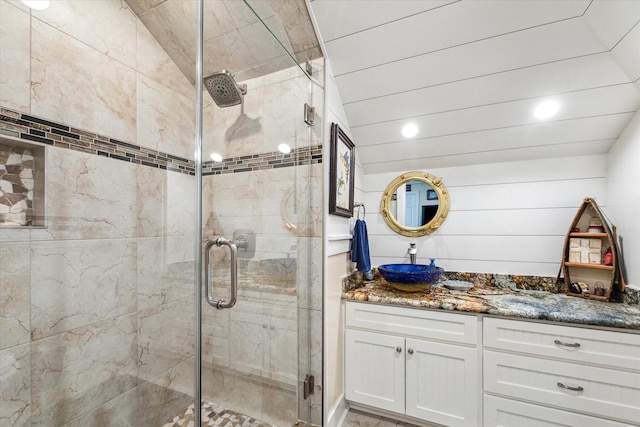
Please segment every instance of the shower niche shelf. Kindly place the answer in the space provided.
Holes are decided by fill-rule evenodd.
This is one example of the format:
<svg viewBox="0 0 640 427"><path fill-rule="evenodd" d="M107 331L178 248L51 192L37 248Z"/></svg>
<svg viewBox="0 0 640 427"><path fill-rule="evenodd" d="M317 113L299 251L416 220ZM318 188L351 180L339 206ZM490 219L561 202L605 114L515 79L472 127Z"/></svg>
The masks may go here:
<svg viewBox="0 0 640 427"><path fill-rule="evenodd" d="M0 135L0 228L16 228L43 227L45 215L44 209L45 179L45 146L34 144L10 137Z"/></svg>

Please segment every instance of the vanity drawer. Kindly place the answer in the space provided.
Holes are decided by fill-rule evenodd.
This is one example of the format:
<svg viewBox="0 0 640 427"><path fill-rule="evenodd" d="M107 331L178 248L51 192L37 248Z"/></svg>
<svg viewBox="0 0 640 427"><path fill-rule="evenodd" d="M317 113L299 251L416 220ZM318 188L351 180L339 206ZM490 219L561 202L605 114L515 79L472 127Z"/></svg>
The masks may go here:
<svg viewBox="0 0 640 427"><path fill-rule="evenodd" d="M422 338L426 338L476 346L478 338L478 325L476 315L470 315L445 313L441 311L433 311L346 301L346 327L393 333Z"/></svg>
<svg viewBox="0 0 640 427"><path fill-rule="evenodd" d="M586 414L613 418L627 422L637 423L640 418L640 373L626 372L571 363L485 350L483 363L484 371L484 390L487 392L553 406Z"/></svg>
<svg viewBox="0 0 640 427"><path fill-rule="evenodd" d="M491 318L485 318L483 324L483 341L484 347L563 359L574 362L604 365L625 369L640 370L640 334L607 331L573 327Z"/></svg>
<svg viewBox="0 0 640 427"><path fill-rule="evenodd" d="M503 398L487 395L484 396L484 427L504 427L525 426L548 427L571 426L629 427L629 424L588 416L580 414Z"/></svg>

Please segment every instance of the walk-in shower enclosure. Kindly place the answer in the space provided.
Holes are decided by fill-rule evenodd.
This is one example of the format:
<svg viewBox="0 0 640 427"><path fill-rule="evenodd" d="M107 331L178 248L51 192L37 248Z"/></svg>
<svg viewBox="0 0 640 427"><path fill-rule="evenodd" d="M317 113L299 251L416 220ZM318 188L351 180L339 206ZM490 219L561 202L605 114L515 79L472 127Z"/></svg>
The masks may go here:
<svg viewBox="0 0 640 427"><path fill-rule="evenodd" d="M323 111L323 66L304 2L284 2L277 11L264 1L203 0L203 41L197 39L199 0L54 0L46 10L31 9L18 0L0 0L0 426L172 426L194 402L198 381L208 414L279 426L293 425L298 419L321 424L321 339L322 127L320 116L312 127L304 121L305 103ZM238 301L232 309L220 310L197 300L203 245L218 235L238 242ZM202 77L224 69L248 89L241 104L220 109L205 90L196 97L197 51L202 45ZM213 246L208 273L216 297L228 299L230 272L228 249ZM305 378L314 375L316 393L304 398ZM198 125L202 126L202 152L196 152Z"/></svg>

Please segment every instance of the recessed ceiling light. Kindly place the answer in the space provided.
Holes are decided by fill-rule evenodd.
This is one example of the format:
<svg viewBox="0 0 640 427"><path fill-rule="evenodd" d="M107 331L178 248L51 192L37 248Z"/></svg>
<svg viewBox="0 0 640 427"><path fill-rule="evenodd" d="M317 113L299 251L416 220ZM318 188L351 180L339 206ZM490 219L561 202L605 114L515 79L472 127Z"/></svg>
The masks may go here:
<svg viewBox="0 0 640 427"><path fill-rule="evenodd" d="M404 137L409 138L416 136L418 132L418 128L415 124L411 123L409 123L403 127L401 132Z"/></svg>
<svg viewBox="0 0 640 427"><path fill-rule="evenodd" d="M290 153L292 150L290 146L289 145L285 143L282 143L278 145L278 149L281 153L286 154Z"/></svg>
<svg viewBox="0 0 640 427"><path fill-rule="evenodd" d="M210 156L213 161L217 162L221 162L222 160L222 156L218 153L213 152Z"/></svg>
<svg viewBox="0 0 640 427"><path fill-rule="evenodd" d="M534 116L538 119L542 120L547 119L555 115L559 111L560 105L555 101L545 101L537 106L534 112Z"/></svg>
<svg viewBox="0 0 640 427"><path fill-rule="evenodd" d="M27 6L32 9L39 10L44 10L48 8L50 4L50 0L21 0L23 4Z"/></svg>

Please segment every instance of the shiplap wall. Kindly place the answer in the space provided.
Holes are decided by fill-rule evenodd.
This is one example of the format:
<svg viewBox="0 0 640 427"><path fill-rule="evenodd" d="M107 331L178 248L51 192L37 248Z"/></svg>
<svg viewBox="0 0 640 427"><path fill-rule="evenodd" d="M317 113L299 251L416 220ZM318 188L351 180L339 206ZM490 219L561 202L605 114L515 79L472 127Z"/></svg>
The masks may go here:
<svg viewBox="0 0 640 427"><path fill-rule="evenodd" d="M410 242L417 243L419 263L428 263L430 258L436 258L436 263L449 271L485 272L511 274L555 276L560 265L565 237L571 222L584 197L594 197L606 211L606 155L589 156L479 165L427 170L432 174L442 178L450 193L451 205L449 215L440 229L430 235L415 239L398 235L390 230L380 215L380 200L386 185L400 173L371 174L364 176L364 196L367 206L367 217L372 265L409 262L407 251Z"/></svg>
<svg viewBox="0 0 640 427"><path fill-rule="evenodd" d="M323 394L325 407L323 425L328 427L339 426L346 415L347 409L344 397L343 373L343 350L344 328L343 307L341 299L342 277L350 273L352 266L349 256L351 244L351 219L328 214L328 208L330 128L332 123L337 123L349 137L351 133L328 59L326 63L325 108L323 161L324 167L324 201L323 205L324 243L324 288L323 297L324 301L323 320L324 350L323 357L324 369ZM356 200L362 196L361 186L364 182L362 175L362 169L356 162Z"/></svg>
<svg viewBox="0 0 640 427"><path fill-rule="evenodd" d="M325 211L324 213L325 235L327 239L327 255L332 255L350 250L350 239L352 223L352 219L334 215L328 215L329 193L329 185L330 147L331 124L336 122L348 137L352 138L351 131L345 114L340 95L337 88L331 69L330 61L325 62L327 70L325 90L326 120L324 121L325 131L323 154L323 159L325 173L324 176L325 183L324 190L325 201L324 206ZM356 161L355 200L358 201L362 199L362 191L361 186L363 182L361 165L359 165L356 146L356 151L355 155Z"/></svg>
<svg viewBox="0 0 640 427"><path fill-rule="evenodd" d="M327 329L332 332L326 336L324 353L327 364L326 374L327 378L326 384L327 402L327 419L323 425L328 426L339 425L339 421L344 417L342 403L344 399L344 362L343 358L344 352L344 308L341 302L341 287L329 286L325 294L325 314ZM326 279L329 284L341 283L351 263L347 252L327 257L326 263L327 267Z"/></svg>
<svg viewBox="0 0 640 427"><path fill-rule="evenodd" d="M620 236L623 253L625 275L627 286L640 289L640 265L637 261L640 257L640 222L638 218L640 214L640 170L639 166L640 158L640 112L637 112L609 153L607 167L607 189L609 209L608 214L617 227Z"/></svg>

